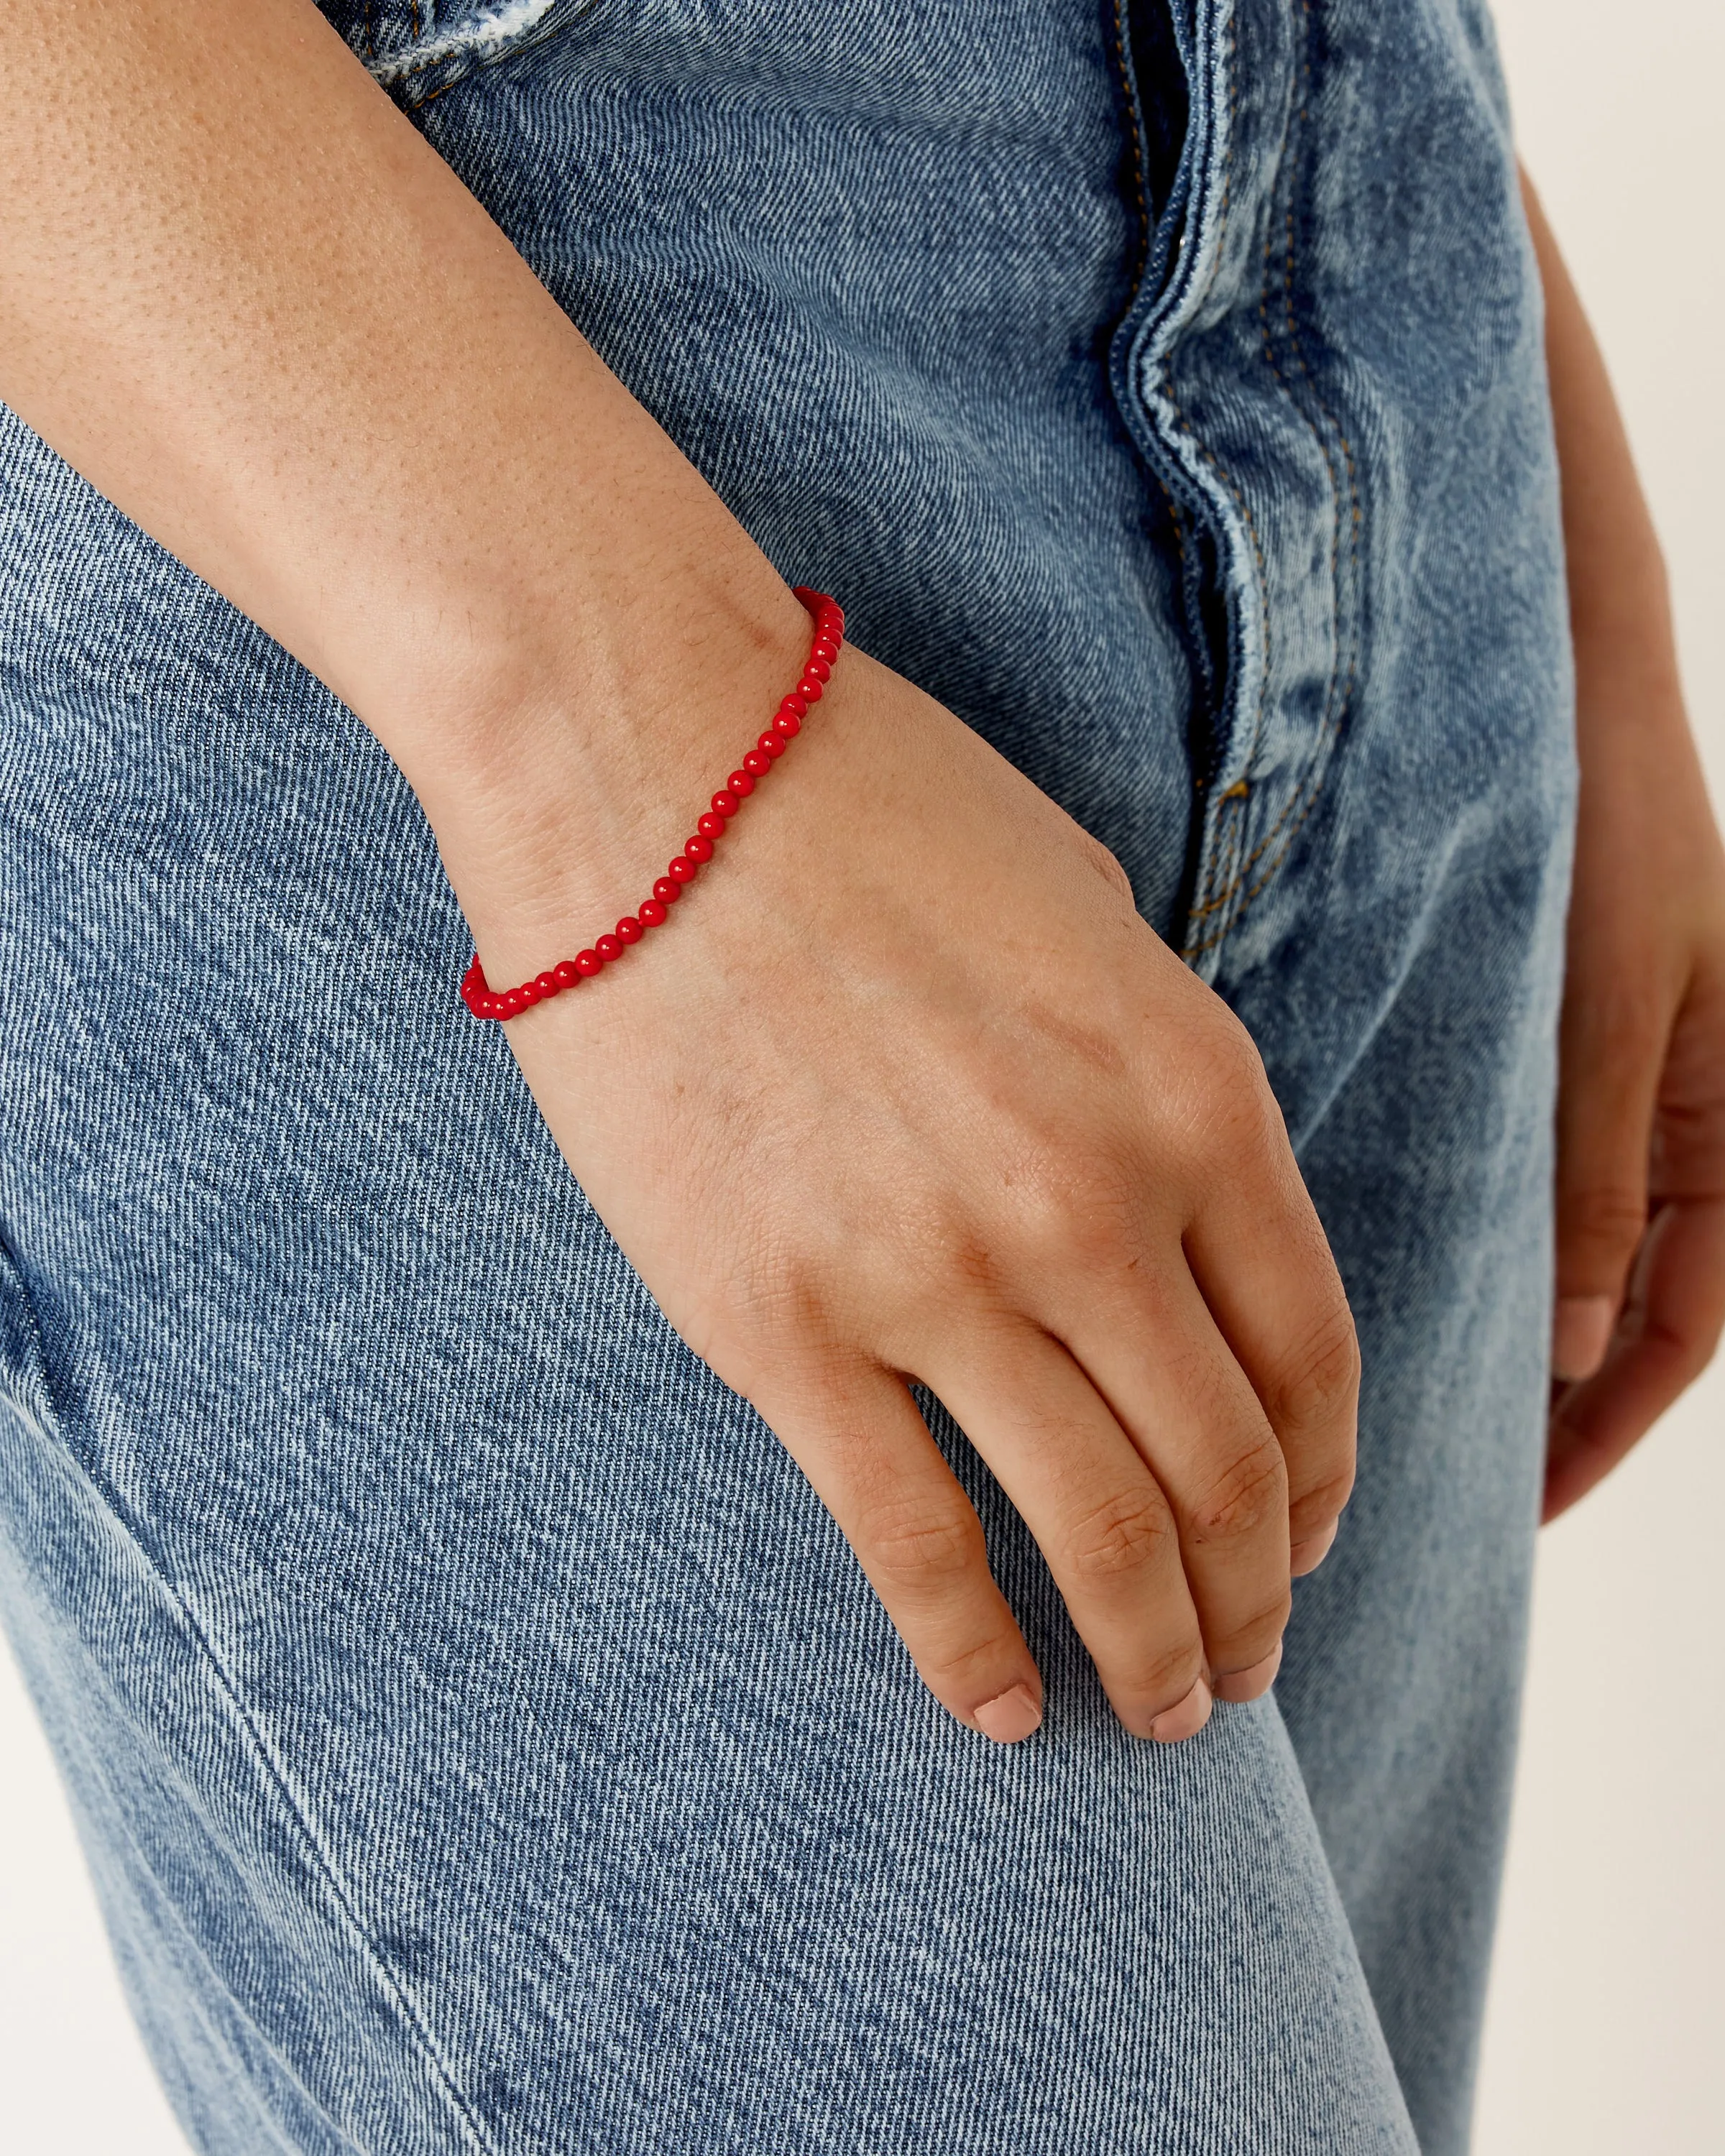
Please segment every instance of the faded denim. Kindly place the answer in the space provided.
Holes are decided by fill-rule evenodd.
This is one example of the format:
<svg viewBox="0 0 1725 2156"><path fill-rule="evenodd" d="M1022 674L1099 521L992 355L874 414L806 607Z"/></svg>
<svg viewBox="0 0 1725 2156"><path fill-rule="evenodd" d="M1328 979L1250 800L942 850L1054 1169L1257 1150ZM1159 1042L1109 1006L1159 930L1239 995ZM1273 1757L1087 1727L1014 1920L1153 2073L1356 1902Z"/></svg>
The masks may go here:
<svg viewBox="0 0 1725 2156"><path fill-rule="evenodd" d="M855 638L973 722L1120 855L1146 911L1242 1014L1261 1046L1353 1299L1366 1367L1360 1484L1331 1561L1301 1585L1277 1691L1170 1752L1114 1724L1033 1546L957 1430L935 1415L1049 1681L1044 1731L1009 1752L963 1731L928 1700L838 1533L768 1431L675 1338L559 1162L497 1030L473 1024L455 994L470 945L415 801L353 715L8 417L0 419L0 921L9 1005L0 1049L0 1572L8 1623L70 1787L131 1996L193 2145L213 2156L1455 2156L1463 2147L1512 1759L1546 1388L1553 1032L1573 789L1568 662L1540 310L1489 24L1473 1L1003 0L331 0L337 25L786 572L840 595Z"/></svg>

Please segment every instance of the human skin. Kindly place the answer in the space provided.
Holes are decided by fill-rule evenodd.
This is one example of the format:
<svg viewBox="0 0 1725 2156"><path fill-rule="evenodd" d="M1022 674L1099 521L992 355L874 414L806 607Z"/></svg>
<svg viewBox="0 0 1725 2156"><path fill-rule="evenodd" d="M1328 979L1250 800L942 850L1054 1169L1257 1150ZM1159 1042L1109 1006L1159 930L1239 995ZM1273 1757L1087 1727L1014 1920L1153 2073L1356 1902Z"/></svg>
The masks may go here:
<svg viewBox="0 0 1725 2156"><path fill-rule="evenodd" d="M1561 1033L1553 1401L1544 1514L1555 1518L1609 1472L1712 1358L1725 1321L1725 858L1685 709L1676 660L1665 567L1604 364L1537 196L1524 181L1523 192L1547 299L1548 364L1559 460L1575 662L1581 790Z"/></svg>
<svg viewBox="0 0 1725 2156"><path fill-rule="evenodd" d="M1001 1742L1028 1735L1041 1711L1039 1673L988 1570L978 1522L916 1414L907 1381L924 1382L951 1407L1036 1535L1126 1727L1172 1740L1272 1681L1292 1575L1321 1559L1351 1485L1358 1359L1345 1301L1257 1057L1242 1029L1137 917L1117 865L977 735L886 669L848 649L788 776L768 782L733 844L629 964L511 1023L511 1044L571 1168L675 1327L782 1438L842 1525L932 1691L957 1717ZM0 394L97 486L319 675L379 736L421 800L493 981L516 980L592 937L644 887L801 665L809 624L766 561L678 451L600 365L492 223L305 0L44 0L12 18L0 61Z"/></svg>

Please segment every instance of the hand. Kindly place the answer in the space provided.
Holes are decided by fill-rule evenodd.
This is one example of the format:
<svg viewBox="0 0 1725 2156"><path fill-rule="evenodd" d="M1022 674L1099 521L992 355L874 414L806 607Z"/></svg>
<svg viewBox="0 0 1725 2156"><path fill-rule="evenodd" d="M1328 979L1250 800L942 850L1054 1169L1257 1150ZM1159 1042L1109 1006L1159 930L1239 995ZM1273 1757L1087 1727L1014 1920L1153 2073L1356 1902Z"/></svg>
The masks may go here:
<svg viewBox="0 0 1725 2156"><path fill-rule="evenodd" d="M811 730L669 926L616 970L513 1024L520 1059L567 1158L675 1324L781 1433L840 1519L939 1697L997 1738L1025 1733L1038 1713L1037 1673L988 1572L977 1522L916 1413L906 1378L925 1379L958 1414L1038 1536L1127 1726L1173 1735L1270 1681L1294 1563L1318 1553L1350 1484L1355 1352L1344 1303L1261 1072L1240 1029L1136 917L1117 868L948 714L850 653ZM305 0L143 0L96 10L45 0L3 48L9 121L0 139L0 386L7 402L112 500L318 674L377 734L423 801L495 979L537 970L624 911L774 703L805 648L801 611L709 488L585 344L495 225Z"/></svg>
<svg viewBox="0 0 1725 2156"><path fill-rule="evenodd" d="M589 1197L681 1335L777 1431L842 1527L932 1691L962 1721L1003 1742L1029 1734L1041 1714L1039 1672L988 1569L979 1522L917 1414L908 1382L925 1383L957 1417L1036 1537L1122 1723L1135 1734L1173 1740L1202 1726L1212 1697L1255 1697L1273 1679L1294 1572L1321 1558L1352 1486L1358 1353L1343 1294L1257 1055L1242 1027L1141 921L1115 860L963 723L886 670L847 648L819 710L667 924L607 973L511 1022L510 1038L546 1120ZM493 982L517 979L592 939L669 855L679 830L665 815L631 840L633 870L571 901L550 826L538 877L517 844L505 873L471 810L462 836L444 846ZM709 751L686 751L685 818L720 778L798 665L807 629L798 622ZM536 799L558 795L556 742L496 764L532 772ZM521 829L501 777L494 830Z"/></svg>
<svg viewBox="0 0 1725 2156"><path fill-rule="evenodd" d="M1582 799L1561 1039L1554 1391L1545 1502L1548 1520L1566 1510L1615 1466L1712 1358L1725 1322L1725 860L1673 679L1625 681L1620 664L1591 681L1584 664Z"/></svg>
<svg viewBox="0 0 1725 2156"><path fill-rule="evenodd" d="M1581 789L1560 1047L1553 1390L1543 1515L1555 1518L1613 1468L1710 1360L1725 1321L1725 862L1682 703L1663 562L1602 359L1538 199L1523 175L1523 196L1542 276L1575 656Z"/></svg>

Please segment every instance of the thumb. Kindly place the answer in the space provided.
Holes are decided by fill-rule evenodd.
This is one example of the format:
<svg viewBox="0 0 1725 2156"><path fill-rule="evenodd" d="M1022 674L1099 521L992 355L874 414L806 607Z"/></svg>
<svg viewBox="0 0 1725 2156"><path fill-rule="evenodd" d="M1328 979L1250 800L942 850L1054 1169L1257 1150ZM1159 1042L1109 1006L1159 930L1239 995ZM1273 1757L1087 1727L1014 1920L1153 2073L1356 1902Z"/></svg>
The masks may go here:
<svg viewBox="0 0 1725 2156"><path fill-rule="evenodd" d="M1558 1120L1556 1291L1553 1342L1553 1375L1563 1382L1577 1382L1593 1376L1604 1361L1624 1298L1630 1270L1647 1229L1651 1142L1663 1051L1656 1026L1619 1020L1615 1025L1571 1008L1564 1014Z"/></svg>

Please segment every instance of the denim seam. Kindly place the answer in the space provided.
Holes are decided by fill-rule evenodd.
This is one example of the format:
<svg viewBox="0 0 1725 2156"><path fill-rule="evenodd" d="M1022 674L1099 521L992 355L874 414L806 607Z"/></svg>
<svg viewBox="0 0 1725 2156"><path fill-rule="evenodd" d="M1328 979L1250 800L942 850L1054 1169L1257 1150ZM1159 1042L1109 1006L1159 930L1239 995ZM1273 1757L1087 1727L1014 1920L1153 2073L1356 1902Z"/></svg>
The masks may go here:
<svg viewBox="0 0 1725 2156"><path fill-rule="evenodd" d="M1246 844L1246 824L1250 810L1250 771L1264 733L1264 713L1270 693L1270 599L1267 572L1260 551L1260 601L1264 608L1264 665L1257 687L1257 710L1253 716L1253 731L1242 762L1242 778L1219 798L1219 824L1227 816L1227 842L1219 827L1209 855L1209 869L1194 892L1189 910L1189 923L1224 909L1240 886L1240 855ZM1232 921L1228 917L1217 934L1205 942L1182 942L1182 957L1194 957L1224 941ZM1240 82L1233 43L1229 38L1229 110L1238 110ZM1276 177L1284 171L1291 123L1291 107L1276 150ZM1261 319L1270 289L1270 247L1264 248L1264 278L1257 300ZM1257 548L1257 534L1244 501L1240 508ZM1287 395L1273 360L1270 360L1270 371ZM1229 129L1229 149L1235 146ZM1172 393L1168 399L1180 412Z"/></svg>
<svg viewBox="0 0 1725 2156"><path fill-rule="evenodd" d="M198 1955L218 1987L233 1997L204 1948L182 1919L178 1905L146 1850L139 1841L124 1810L107 1783L103 1758L93 1753L86 1760L87 1770L101 1779L112 1803L112 1820L135 1867L154 1881L175 1921L176 1932L187 1952ZM263 2051L341 2143L356 2156L365 2156L360 2144L331 2118L326 2107L307 2086L294 2064L243 2005L234 2000L234 2008ZM222 2039L194 1992L188 2001L213 2042L219 2045ZM104 1492L98 1490L95 1495L111 1516L115 1511ZM131 1547L137 1548L137 1538L120 1522ZM160 1582L159 1568L150 1563L151 1575ZM177 1598L172 1598L177 1609L182 1608Z"/></svg>
<svg viewBox="0 0 1725 2156"><path fill-rule="evenodd" d="M1266 696L1260 695L1257 721L1245 761L1245 774L1222 798L1240 803L1232 813L1230 861L1226 881L1219 888L1214 876L1204 896L1195 896L1188 919L1194 922L1225 908L1262 850L1262 845L1241 860L1251 795L1250 771L1260 742ZM1267 327L1274 224L1267 219L1258 309L1263 355L1284 401L1316 442L1326 466L1332 506L1332 588L1335 583L1334 565L1340 515L1339 492L1328 450L1307 415L1299 409L1276 364ZM1292 195L1288 168L1294 116L1291 97L1277 150L1277 192L1286 182ZM1183 946L1183 955L1194 954L1220 942L1240 916L1237 907L1212 940ZM1327 732L1334 693L1336 675L1334 660L1326 694L1324 729ZM1293 788L1276 824L1283 822L1306 783L1303 774ZM1268 638L1266 630L1265 680L1268 678ZM1216 876L1222 873L1219 859L1216 864Z"/></svg>
<svg viewBox="0 0 1725 2156"><path fill-rule="evenodd" d="M1342 626L1341 532L1343 504L1334 459L1323 432L1299 406L1276 362L1268 313L1271 239L1266 235L1265 251L1266 273L1260 309L1266 357L1291 408L1299 413L1325 460L1335 515L1331 551L1332 586L1337 639L1322 726L1309 759L1276 819L1222 891L1190 910L1194 921L1222 908L1285 830L1286 841L1260 878L1242 894L1229 920L1210 937L1185 945L1182 956L1196 955L1218 947L1287 859L1295 839L1317 805L1331 766L1331 752L1345 726L1357 684L1360 628L1357 598L1347 634L1348 653L1346 678L1337 701ZM1349 586L1358 585L1362 515L1355 460L1345 429L1325 398L1301 342L1292 298L1295 218L1291 177L1281 278L1288 346L1322 417L1336 435L1347 473ZM1308 116L1312 23L1310 0L1301 0L1303 43L1301 68L1302 91L1296 115L1291 112L1282 141L1285 157L1292 138L1294 118L1305 121Z"/></svg>
<svg viewBox="0 0 1725 2156"><path fill-rule="evenodd" d="M1262 638L1258 689L1246 760L1249 765L1261 733L1271 668L1271 628L1267 570L1262 546L1250 506L1233 476L1198 433L1173 388L1170 354L1163 359L1161 372L1163 393L1184 436L1218 476L1240 513L1251 546ZM1239 87L1236 33L1231 13L1224 59L1229 85L1229 123L1216 244L1204 291L1194 304L1200 306L1219 272L1232 208L1233 170L1238 131ZM1214 889L1224 860L1231 860L1237 852L1242 810L1219 805L1188 916L1199 909L1199 901ZM1220 798L1222 805L1235 798L1232 789Z"/></svg>
<svg viewBox="0 0 1725 2156"><path fill-rule="evenodd" d="M1138 240L1131 276L1131 293L1127 312L1137 304L1149 264L1155 237L1146 180L1135 69L1128 55L1125 12L1127 0L1114 0L1114 46L1120 85L1127 103L1127 129L1131 152L1134 190L1138 212ZM1183 591L1186 547L1180 506L1163 474L1149 459L1142 459L1163 496L1173 531Z"/></svg>
<svg viewBox="0 0 1725 2156"><path fill-rule="evenodd" d="M1252 557L1245 565L1260 625L1260 713L1267 681L1268 619L1267 581L1261 543L1250 509L1230 472L1200 436L1173 388L1172 354L1180 324L1201 310L1220 271L1231 213L1238 102L1237 41L1231 0L1199 0L1181 47L1194 100L1185 156L1195 163L1182 213L1191 268L1183 285L1177 266L1146 316L1132 329L1130 346L1111 363L1121 370L1116 396L1130 431L1169 504L1182 565L1189 558L1179 515L1183 496L1193 517L1214 523L1236 590L1246 547ZM1230 603L1227 679L1214 702L1218 737L1226 742L1242 731L1237 710L1244 644L1238 603ZM1218 813L1214 796L1196 819L1194 875L1214 887L1217 851L1231 844L1235 816ZM1215 161L1217 94L1224 69L1229 82L1225 145ZM1194 640L1205 634L1196 620L1188 620ZM1218 36L1218 17L1226 19L1226 36ZM1200 777L1195 788L1202 798L1207 788Z"/></svg>
<svg viewBox="0 0 1725 2156"><path fill-rule="evenodd" d="M1131 151L1135 195L1139 213L1138 240L1131 280L1132 295L1135 299L1147 263L1151 244L1151 226L1138 116L1130 93L1132 79L1126 50L1125 14L1126 0L1113 0L1115 52L1121 84L1128 96L1127 132Z"/></svg>
<svg viewBox="0 0 1725 2156"><path fill-rule="evenodd" d="M45 1336L28 1284L9 1239L0 1229L0 1250L16 1281L37 1357L39 1378L57 1432L69 1455L77 1459L90 1487L186 1624L189 1637L214 1676L217 1687L313 1860L366 1963L398 2007L466 2138L482 2156L502 2156L499 2146L485 2130L433 2041L418 2006L386 1963L355 1907L336 1865L288 1782L285 1774L190 1604L130 1519L105 1476L66 1439L63 1418L56 1401Z"/></svg>

